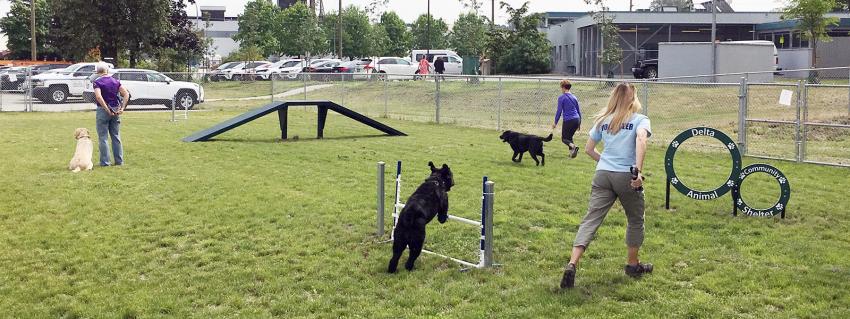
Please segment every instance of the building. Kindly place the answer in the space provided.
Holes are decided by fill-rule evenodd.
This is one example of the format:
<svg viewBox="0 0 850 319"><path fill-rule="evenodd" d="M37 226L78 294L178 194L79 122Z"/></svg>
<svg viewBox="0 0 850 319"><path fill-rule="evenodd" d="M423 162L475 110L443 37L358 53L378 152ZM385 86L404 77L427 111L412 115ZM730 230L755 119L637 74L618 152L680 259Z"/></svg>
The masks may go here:
<svg viewBox="0 0 850 319"><path fill-rule="evenodd" d="M544 15L544 28L552 45L551 52L553 64L553 72L586 76L601 76L612 72L616 74L630 74L631 66L639 60L657 58L659 42L711 42L712 13L704 8L691 12L662 11L608 12L619 29L619 41L624 57L622 65L601 65L598 57L603 44L598 25L591 14L571 12L549 12ZM799 32L794 30L795 22L781 20L781 12L731 12L725 10L716 15L717 25L717 41L772 40L779 51L779 64L784 70L810 67L811 55L810 44L801 38ZM832 13L828 15L840 18L840 24L830 29L834 41L820 44L818 52L818 67L845 66L850 65L850 33L850 13Z"/></svg>
<svg viewBox="0 0 850 319"><path fill-rule="evenodd" d="M212 56L208 57L212 64L218 63L222 58L239 49L239 44L232 38L238 31L238 17L226 17L226 7L222 6L200 6L201 17L191 16L188 18L201 30L204 37L212 39Z"/></svg>

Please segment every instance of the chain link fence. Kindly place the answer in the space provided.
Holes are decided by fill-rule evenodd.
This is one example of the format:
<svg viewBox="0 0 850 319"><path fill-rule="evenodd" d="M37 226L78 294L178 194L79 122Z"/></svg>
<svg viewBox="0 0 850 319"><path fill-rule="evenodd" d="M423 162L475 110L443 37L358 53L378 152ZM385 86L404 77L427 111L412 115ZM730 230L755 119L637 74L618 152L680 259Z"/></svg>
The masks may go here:
<svg viewBox="0 0 850 319"><path fill-rule="evenodd" d="M306 100L332 100L367 116L500 130L512 130L546 136L550 133L560 89L560 77L471 76L447 75L441 77L387 74L341 73L240 74L229 79L212 74L198 73L120 72L117 76L131 93L131 110L163 111L170 120L188 119L192 110L235 110L255 108L275 101ZM749 83L748 78L757 74L747 73L646 80L627 80L634 84L645 113L651 118L653 130L652 144L665 145L681 131L695 126L709 126L723 131L739 142L743 151L750 156L843 166L850 164L850 91L850 67L811 70L790 70L776 75L771 83ZM95 110L90 74L74 74L60 80L37 76L0 73L0 111L60 111ZM583 78L570 78L581 105L583 124L575 139L584 140L595 114L606 106L612 88L622 80ZM693 139L688 146L699 150L718 151L723 148L709 139ZM729 79L739 77L740 82L728 83L703 82L715 78ZM790 94L791 98L781 103L780 96Z"/></svg>

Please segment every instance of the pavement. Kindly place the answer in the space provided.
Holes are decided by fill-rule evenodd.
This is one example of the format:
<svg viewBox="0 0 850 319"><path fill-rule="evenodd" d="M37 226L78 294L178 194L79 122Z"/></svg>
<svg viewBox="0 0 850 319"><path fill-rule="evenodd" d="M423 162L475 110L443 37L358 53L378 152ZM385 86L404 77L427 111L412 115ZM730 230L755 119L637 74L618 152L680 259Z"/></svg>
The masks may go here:
<svg viewBox="0 0 850 319"><path fill-rule="evenodd" d="M44 103L37 99L34 99L32 105L32 111L37 112L61 112L84 111L92 111L96 110L95 104L86 102L81 98L69 98L66 103L56 104ZM0 112L26 112L27 97L24 93L4 91L0 93ZM305 90L308 92L333 86L333 84L321 84L290 90L273 96L276 98L282 98L304 94ZM172 110L164 106L150 105L129 105L127 111L158 111L169 112ZM262 95L264 96L224 99L206 99L205 102L232 101L270 100L272 95Z"/></svg>

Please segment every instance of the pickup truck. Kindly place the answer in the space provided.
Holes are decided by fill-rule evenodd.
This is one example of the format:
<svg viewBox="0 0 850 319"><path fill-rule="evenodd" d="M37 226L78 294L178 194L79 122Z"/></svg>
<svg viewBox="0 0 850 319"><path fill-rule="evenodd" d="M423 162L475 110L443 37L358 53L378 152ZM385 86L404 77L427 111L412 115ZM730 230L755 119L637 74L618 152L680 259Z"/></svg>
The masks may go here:
<svg viewBox="0 0 850 319"><path fill-rule="evenodd" d="M64 103L70 97L82 97L90 76L94 74L97 63L78 63L57 71L36 75L32 77L32 91L33 97L38 99L45 103ZM112 64L107 64L112 68Z"/></svg>
<svg viewBox="0 0 850 319"><path fill-rule="evenodd" d="M646 59L644 60L640 60L634 64L631 70L633 74L636 79L654 79L658 77L658 59Z"/></svg>

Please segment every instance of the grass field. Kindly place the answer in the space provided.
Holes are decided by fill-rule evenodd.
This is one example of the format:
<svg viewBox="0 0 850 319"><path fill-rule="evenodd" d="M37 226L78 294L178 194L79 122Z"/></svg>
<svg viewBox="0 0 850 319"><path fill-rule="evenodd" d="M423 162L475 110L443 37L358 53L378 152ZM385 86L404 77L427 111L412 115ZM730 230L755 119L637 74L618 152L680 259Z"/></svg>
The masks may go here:
<svg viewBox="0 0 850 319"><path fill-rule="evenodd" d="M672 193L673 211L664 210L663 147L652 146L647 159L647 238L641 259L656 264L655 273L637 281L623 275L625 217L616 204L578 270L577 288L563 293L556 288L577 226L586 209L593 164L585 155L568 161L565 148L556 141L547 144L547 167L510 163L508 146L497 140L497 131L381 119L411 136L387 137L339 116L330 116L324 140L315 140L315 112L290 111L290 135L299 139L279 143L276 119L271 115L206 143L182 143L181 138L237 114L232 111L193 112L189 121L170 123L164 113L127 113L122 119L127 165L73 174L64 169L74 150L73 129L93 126L94 113L30 114L0 114L3 199L0 203L0 318L219 318L224 317L401 318L672 318L676 317L793 318L845 318L850 316L850 238L850 207L846 200L850 170L773 161L789 178L793 191L787 220L730 216L729 196L713 201L693 201ZM495 259L501 268L461 272L457 264L429 255L419 258L415 272L384 273L391 248L375 237L375 162L388 161L387 189L391 190L393 161L405 161L403 198L428 174L427 161L450 164L457 184L450 194L451 213L474 219L480 206L480 180L485 174L495 181ZM677 155L677 169L684 182L705 189L721 181L729 165L719 153L699 153L685 143ZM476 259L477 230L461 224L429 224L428 248L467 259ZM744 184L744 199L762 207L775 200L777 186L765 176L755 175Z"/></svg>

